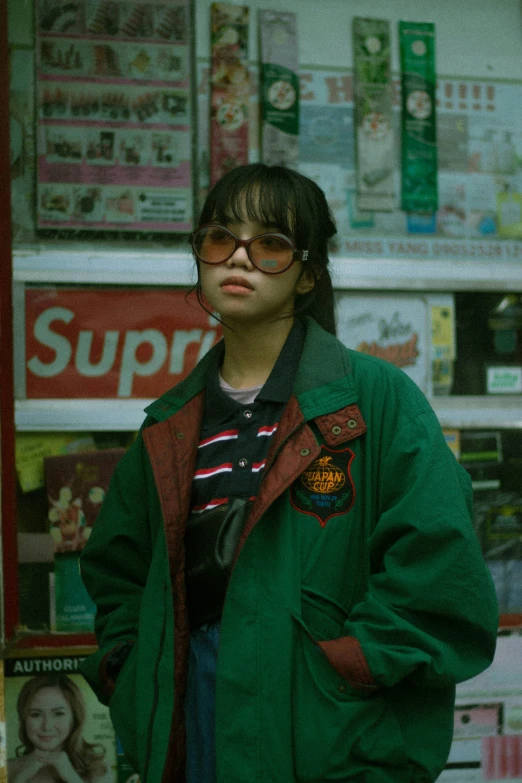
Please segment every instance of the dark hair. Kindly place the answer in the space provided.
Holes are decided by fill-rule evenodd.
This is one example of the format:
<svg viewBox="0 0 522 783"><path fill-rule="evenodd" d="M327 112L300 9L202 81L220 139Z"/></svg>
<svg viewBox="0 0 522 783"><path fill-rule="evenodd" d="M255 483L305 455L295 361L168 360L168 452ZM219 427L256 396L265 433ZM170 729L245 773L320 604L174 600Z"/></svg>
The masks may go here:
<svg viewBox="0 0 522 783"><path fill-rule="evenodd" d="M73 721L70 733L66 740L64 749L67 753L71 763L78 775L88 780L103 776L107 769L103 761L105 750L101 745L88 743L83 739L82 734L86 716L85 704L82 693L76 684L67 675L56 673L51 673L30 678L23 686L18 696L17 707L19 722L19 736L22 746L17 747L17 756L30 754L35 748L27 733L26 722L32 701L38 692L44 688L56 688L61 692L69 705L71 710Z"/></svg>
<svg viewBox="0 0 522 783"><path fill-rule="evenodd" d="M314 288L309 293L297 296L294 313L313 317L328 332L335 334L335 322L333 288L329 271L328 242L337 231L323 191L309 178L291 169L258 163L238 167L225 174L211 189L202 208L198 226L216 221L225 225L232 222L241 222L247 219L266 225L274 225L293 240L298 250L308 250L308 258L302 262L303 272L310 271L315 279ZM198 280L197 289L198 299L203 306L200 286Z"/></svg>

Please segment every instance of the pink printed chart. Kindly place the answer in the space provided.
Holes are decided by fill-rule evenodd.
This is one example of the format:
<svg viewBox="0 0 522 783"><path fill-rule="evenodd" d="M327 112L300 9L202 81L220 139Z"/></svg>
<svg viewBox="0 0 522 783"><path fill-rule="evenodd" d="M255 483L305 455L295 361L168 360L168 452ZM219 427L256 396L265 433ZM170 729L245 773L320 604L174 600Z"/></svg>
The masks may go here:
<svg viewBox="0 0 522 783"><path fill-rule="evenodd" d="M140 0L134 3L123 0L37 0L37 219L39 228L84 229L118 231L187 232L191 230L193 196L191 146L191 0Z"/></svg>

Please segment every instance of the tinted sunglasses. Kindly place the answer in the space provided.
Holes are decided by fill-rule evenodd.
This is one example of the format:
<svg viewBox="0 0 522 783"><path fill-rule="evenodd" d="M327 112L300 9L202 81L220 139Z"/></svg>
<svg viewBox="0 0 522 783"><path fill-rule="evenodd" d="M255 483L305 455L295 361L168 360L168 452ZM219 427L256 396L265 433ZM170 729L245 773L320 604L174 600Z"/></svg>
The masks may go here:
<svg viewBox="0 0 522 783"><path fill-rule="evenodd" d="M198 260L206 264L221 264L229 260L239 247L244 247L252 264L262 272L269 274L279 274L287 270L297 259L306 260L308 256L308 250L301 251L296 249L290 239L282 234L269 232L261 234L243 241L227 228L216 224L203 225L196 230L192 236L191 244L195 255Z"/></svg>

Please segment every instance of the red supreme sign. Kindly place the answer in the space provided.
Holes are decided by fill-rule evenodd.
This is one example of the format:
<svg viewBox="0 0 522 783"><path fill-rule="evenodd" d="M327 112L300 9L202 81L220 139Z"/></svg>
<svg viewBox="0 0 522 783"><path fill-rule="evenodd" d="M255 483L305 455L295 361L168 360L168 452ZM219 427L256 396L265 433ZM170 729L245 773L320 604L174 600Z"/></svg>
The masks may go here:
<svg viewBox="0 0 522 783"><path fill-rule="evenodd" d="M193 293L188 298L184 290L155 289L51 288L26 288L25 298L26 364L26 398L156 398L184 377L221 336L220 326L200 308Z"/></svg>

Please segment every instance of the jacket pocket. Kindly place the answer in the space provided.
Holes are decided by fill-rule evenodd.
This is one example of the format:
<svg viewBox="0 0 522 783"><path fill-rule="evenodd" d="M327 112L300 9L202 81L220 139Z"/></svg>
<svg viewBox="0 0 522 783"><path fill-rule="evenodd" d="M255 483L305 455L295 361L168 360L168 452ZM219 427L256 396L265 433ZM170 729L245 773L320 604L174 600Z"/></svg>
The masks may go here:
<svg viewBox="0 0 522 783"><path fill-rule="evenodd" d="M323 639L321 631L331 631L327 638L335 638L332 634L337 626L337 637L341 626L331 611L323 612L314 601L313 615L317 617L320 630L310 627L298 613L292 613L295 623L295 662L292 699L294 764L297 783L323 783L327 781L358 780L379 783L408 783L410 776L409 766L400 727L382 691L361 692L350 685L332 666L316 642ZM305 602L302 609L310 616L309 605Z"/></svg>
<svg viewBox="0 0 522 783"><path fill-rule="evenodd" d="M138 771L138 766L136 732L136 664L138 643L134 643L118 675L114 692L109 703L109 709L115 732L120 741L129 762L135 771Z"/></svg>

